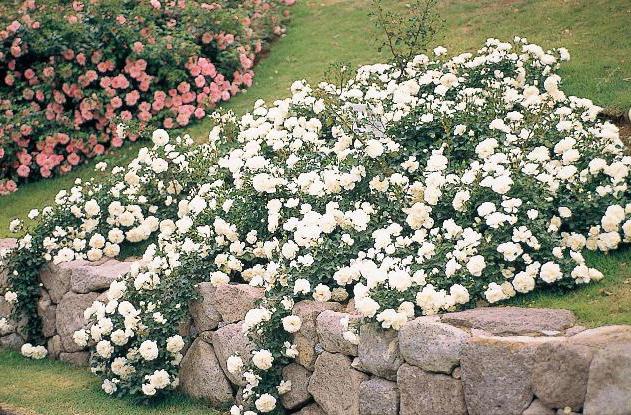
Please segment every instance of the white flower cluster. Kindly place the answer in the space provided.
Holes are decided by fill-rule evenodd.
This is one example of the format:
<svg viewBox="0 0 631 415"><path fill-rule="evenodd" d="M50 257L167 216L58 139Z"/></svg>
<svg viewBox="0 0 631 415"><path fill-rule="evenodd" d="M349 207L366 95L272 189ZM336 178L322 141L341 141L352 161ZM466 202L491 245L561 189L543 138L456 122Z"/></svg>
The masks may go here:
<svg viewBox="0 0 631 415"><path fill-rule="evenodd" d="M34 346L29 343L25 343L21 348L21 354L25 357L38 360L46 357L48 352L45 346Z"/></svg>
<svg viewBox="0 0 631 415"><path fill-rule="evenodd" d="M492 304L551 284L569 287L601 279L603 275L588 265L583 250L610 251L631 240L631 191L628 187L631 157L625 155L615 125L596 119L600 109L588 100L564 95L556 70L560 61L570 58L565 50L546 51L519 38L509 44L490 38L479 52L443 58L444 50L437 47L436 58L419 55L402 71L389 64L362 66L343 88L323 82L316 89L301 81L292 85L292 96L267 106L260 100L251 113L238 119L232 114L217 116L207 144L189 152L175 150L164 132L154 134L156 149L143 151L124 173L122 182L73 192L59 197L79 222L54 229L44 248L53 260L104 255L107 247L147 239L153 242L130 273L110 286L107 303L96 302L85 314L93 324L75 335L79 344L94 344L95 370L105 378L103 389L109 393L141 390L148 397L175 386L184 340L176 336L198 282L209 281L215 286L235 281L266 288L266 298L246 315L243 326L257 346L247 367L242 355L228 358L227 369L245 378L244 407L233 407L231 414L267 413L277 409L278 396L292 387L276 377L280 364L298 355L292 336L303 323L292 311L296 302L304 299L345 302L354 297L356 312L386 328L398 329L412 317L472 307L480 298ZM355 343L358 335L345 321L345 338Z"/></svg>

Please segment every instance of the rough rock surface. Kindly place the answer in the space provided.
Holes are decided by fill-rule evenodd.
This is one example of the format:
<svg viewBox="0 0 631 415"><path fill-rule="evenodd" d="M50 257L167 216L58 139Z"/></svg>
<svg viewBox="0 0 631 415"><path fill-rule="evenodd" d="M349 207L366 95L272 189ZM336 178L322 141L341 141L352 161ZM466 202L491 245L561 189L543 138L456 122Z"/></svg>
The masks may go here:
<svg viewBox="0 0 631 415"><path fill-rule="evenodd" d="M521 415L555 415L556 411L545 406L540 400L535 398L531 403L527 409Z"/></svg>
<svg viewBox="0 0 631 415"><path fill-rule="evenodd" d="M0 348L3 348L12 350L19 351L22 345L25 343L20 335L12 333L6 336L0 337Z"/></svg>
<svg viewBox="0 0 631 415"><path fill-rule="evenodd" d="M63 263L56 265L50 262L43 266L40 275L40 280L50 295L52 302L56 304L60 302L62 298L70 289L70 285L72 270L72 262Z"/></svg>
<svg viewBox="0 0 631 415"><path fill-rule="evenodd" d="M92 262L80 260L69 262L67 266L71 269L70 285L70 289L76 293L86 293L94 291L101 291L109 288L110 284L131 269L132 262L123 262L113 259L102 262Z"/></svg>
<svg viewBox="0 0 631 415"><path fill-rule="evenodd" d="M368 375L356 370L351 367L351 359L343 355L324 352L318 356L315 366L315 370L309 382L308 390L327 415L359 415L359 389L362 382L368 379Z"/></svg>
<svg viewBox="0 0 631 415"><path fill-rule="evenodd" d="M327 415L320 407L320 406L315 403L308 405L297 412L293 415Z"/></svg>
<svg viewBox="0 0 631 415"><path fill-rule="evenodd" d="M441 415L467 415L467 410L461 381L446 375L429 373L408 364L403 364L398 371L397 382L400 394L400 415L418 415L422 414Z"/></svg>
<svg viewBox="0 0 631 415"><path fill-rule="evenodd" d="M606 326L585 330L571 337L570 341L575 344L585 345L591 347L602 348L612 344L625 343L631 343L631 325L609 325L611 326Z"/></svg>
<svg viewBox="0 0 631 415"><path fill-rule="evenodd" d="M402 362L399 350L399 342L397 332L392 330L384 330L378 327L374 324L365 324L360 329L360 340L358 348L358 368L383 378L393 381L397 379L397 371Z"/></svg>
<svg viewBox="0 0 631 415"><path fill-rule="evenodd" d="M203 282L198 285L198 290L200 294L200 298L198 300L191 302L189 310L194 322L194 324L198 332L201 332L216 329L221 321L221 316L215 308L213 304L215 288L208 282Z"/></svg>
<svg viewBox="0 0 631 415"><path fill-rule="evenodd" d="M576 411L582 409L587 387L589 369L593 354L592 349L587 346L570 344L570 342L556 342L554 343L545 343L538 347L534 356L532 383L534 393L544 405L550 408L564 408L568 407Z"/></svg>
<svg viewBox="0 0 631 415"><path fill-rule="evenodd" d="M351 356L357 356L358 352L357 345L350 342L342 336L345 330L340 321L343 318L347 318L351 323L360 319L359 316L330 310L326 310L318 315L316 322L317 332L321 344L324 350L333 353L340 353Z"/></svg>
<svg viewBox="0 0 631 415"><path fill-rule="evenodd" d="M484 307L453 313L448 313L441 316L441 321L458 327L480 329L494 335L526 335L549 334L553 332L560 332L574 326L576 319L573 313L567 310L555 309L545 309L510 307Z"/></svg>
<svg viewBox="0 0 631 415"><path fill-rule="evenodd" d="M254 347L242 330L242 323L233 323L225 326L210 334L210 338L215 350L217 358L221 367L230 381L236 385L245 386L245 380L241 378L239 374L233 374L228 372L226 364L229 357L234 354L238 354L247 365L251 359L251 353ZM204 333L201 338L207 338L206 333Z"/></svg>
<svg viewBox="0 0 631 415"><path fill-rule="evenodd" d="M472 338L464 348L461 355L461 367L467 406L469 415L495 415L520 414L527 408L533 398L533 393L531 383L534 350L543 343L549 341L561 341L562 339L543 337L480 337Z"/></svg>
<svg viewBox="0 0 631 415"><path fill-rule="evenodd" d="M463 330L446 324L429 321L422 316L405 324L399 332L398 338L401 355L406 362L430 372L437 372L449 374L459 363L460 353L470 335Z"/></svg>
<svg viewBox="0 0 631 415"><path fill-rule="evenodd" d="M89 365L90 352L77 352L69 353L61 352L59 355L59 360L76 366L80 366L84 367Z"/></svg>
<svg viewBox="0 0 631 415"><path fill-rule="evenodd" d="M396 383L379 378L373 378L361 383L359 391L360 415L398 415L399 411L399 395L398 388Z"/></svg>
<svg viewBox="0 0 631 415"><path fill-rule="evenodd" d="M617 415L631 415L631 342L614 343L595 354L591 363L583 413L585 415L596 415L600 414Z"/></svg>
<svg viewBox="0 0 631 415"><path fill-rule="evenodd" d="M40 292L40 299L38 300L37 311L42 323L42 335L45 337L50 337L54 335L56 331L56 306L52 302L50 297L46 291L42 289Z"/></svg>
<svg viewBox="0 0 631 415"><path fill-rule="evenodd" d="M232 389L229 382L220 366L214 351L213 346L198 338L193 343L182 360L180 370L180 387L187 395L198 398L206 399L215 405L224 405L233 401Z"/></svg>
<svg viewBox="0 0 631 415"><path fill-rule="evenodd" d="M288 409L294 409L306 403L311 399L311 395L308 391L309 380L312 372L297 364L293 363L284 367L282 371L282 376L284 380L291 382L291 390L281 396L281 401L284 407Z"/></svg>
<svg viewBox="0 0 631 415"><path fill-rule="evenodd" d="M262 298L264 293L264 289L259 287L255 287L245 284L224 284L216 287L211 299L213 306L221 316L223 322L230 323L241 321L249 310L254 308L256 301Z"/></svg>
<svg viewBox="0 0 631 415"><path fill-rule="evenodd" d="M319 302L311 300L304 300L295 304L292 313L299 316L302 322L300 330L294 334L294 342L299 353L295 361L310 370L314 369L315 361L317 357L315 347L319 340L316 327L316 320L319 314L326 310L340 311L343 308L341 304L333 302Z"/></svg>
<svg viewBox="0 0 631 415"><path fill-rule="evenodd" d="M48 357L54 359L59 359L59 356L63 349L61 339L59 335L56 335L48 339L47 344Z"/></svg>
<svg viewBox="0 0 631 415"><path fill-rule="evenodd" d="M79 346L73 341L73 336L74 332L84 327L86 323L84 316L84 312L96 299L99 293L76 294L69 291L61 300L57 307L56 318L56 329L61 338L63 347L65 352L76 352L83 349Z"/></svg>

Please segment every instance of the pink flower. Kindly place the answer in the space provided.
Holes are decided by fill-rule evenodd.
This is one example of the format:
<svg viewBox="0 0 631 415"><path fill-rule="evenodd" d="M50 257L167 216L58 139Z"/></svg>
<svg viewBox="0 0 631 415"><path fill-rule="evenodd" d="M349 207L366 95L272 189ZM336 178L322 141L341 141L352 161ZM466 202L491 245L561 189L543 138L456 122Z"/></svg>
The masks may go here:
<svg viewBox="0 0 631 415"><path fill-rule="evenodd" d="M78 154L74 153L72 153L68 155L67 160L70 165L74 166L78 165L81 160Z"/></svg>
<svg viewBox="0 0 631 415"><path fill-rule="evenodd" d="M28 166L24 165L20 165L16 170L19 177L25 178L29 176L30 174L30 169Z"/></svg>
<svg viewBox="0 0 631 415"><path fill-rule="evenodd" d="M52 78L54 76L55 72L54 68L49 66L50 67L45 67L43 70L43 75L48 78Z"/></svg>
<svg viewBox="0 0 631 415"><path fill-rule="evenodd" d="M204 76L200 75L195 78L195 86L196 84L197 88L201 88L206 84L206 80Z"/></svg>
<svg viewBox="0 0 631 415"><path fill-rule="evenodd" d="M66 49L62 54L62 55L66 60L70 61L70 60L74 59L75 54L73 50L71 49Z"/></svg>
<svg viewBox="0 0 631 415"><path fill-rule="evenodd" d="M7 30L11 32L15 32L20 29L21 25L20 22L16 21L13 21L8 27L7 25Z"/></svg>
<svg viewBox="0 0 631 415"><path fill-rule="evenodd" d="M125 101L128 106L134 106L137 102L140 97L140 95L138 91L134 90L134 91L127 93L125 97Z"/></svg>
<svg viewBox="0 0 631 415"><path fill-rule="evenodd" d="M5 183L5 189L9 192L15 192L17 189L17 184L12 180L7 180Z"/></svg>
<svg viewBox="0 0 631 415"><path fill-rule="evenodd" d="M173 128L174 124L174 123L173 119L169 117L164 119L163 124L165 128L169 129Z"/></svg>
<svg viewBox="0 0 631 415"><path fill-rule="evenodd" d="M126 21L126 20L125 16L121 15L118 15L116 18L117 23L121 25L123 25Z"/></svg>
<svg viewBox="0 0 631 415"><path fill-rule="evenodd" d="M140 53L144 50L144 46L141 42L137 41L135 42L134 42L132 46L132 50L136 53Z"/></svg>
<svg viewBox="0 0 631 415"><path fill-rule="evenodd" d="M178 85L177 90L182 94L183 94L189 91L190 91L190 84L187 82L182 82Z"/></svg>
<svg viewBox="0 0 631 415"><path fill-rule="evenodd" d="M161 3L157 0L151 0L150 2L151 6L155 8L156 9L160 9L161 7Z"/></svg>
<svg viewBox="0 0 631 415"><path fill-rule="evenodd" d="M123 145L123 141L120 137L116 136L112 138L111 143L112 146L117 148L122 146Z"/></svg>

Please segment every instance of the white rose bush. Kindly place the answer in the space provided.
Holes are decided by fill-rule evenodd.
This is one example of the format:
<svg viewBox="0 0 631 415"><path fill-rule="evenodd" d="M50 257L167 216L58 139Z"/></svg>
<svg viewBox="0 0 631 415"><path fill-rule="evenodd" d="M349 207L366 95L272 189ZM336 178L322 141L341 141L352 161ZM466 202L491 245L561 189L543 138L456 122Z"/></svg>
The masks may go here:
<svg viewBox="0 0 631 415"><path fill-rule="evenodd" d="M280 369L298 355L291 337L303 324L291 311L299 300L354 302L363 319L396 330L413 317L473 307L480 301L495 304L521 294L549 287L570 288L602 279L602 273L586 264L584 250L613 251L631 240L631 192L628 187L630 162L614 124L597 119L600 109L587 99L565 96L557 67L570 56L564 48L548 51L517 37L511 44L489 39L481 50L448 58L439 47L434 56L418 55L402 67L389 64L366 65L353 72L343 67L335 81L312 86L303 81L293 83L291 96L267 106L259 100L252 112L239 118L230 113L217 116L207 144L189 149L186 138L172 139L164 130L154 133L154 149L144 149L128 167L115 169L107 182L81 184L57 197L56 206L42 211L33 229L19 241L21 249L6 258L17 310L36 322L37 269L46 261L60 262L82 257L91 260L118 256L134 245L146 247L141 261L108 290L108 302L95 302L85 313L90 328L75 333L75 342L92 347L92 370L103 378L103 390L109 394L157 397L178 385L178 366L189 339L180 331L199 282L208 281L215 285L239 282L265 288L265 297L245 317L243 327L256 346L249 365L239 355L228 358L227 369L245 378L244 405L232 407L231 414L284 413L278 399L292 387L282 380ZM345 338L356 343L358 336L347 320ZM33 342L37 340L37 323L29 323Z"/></svg>

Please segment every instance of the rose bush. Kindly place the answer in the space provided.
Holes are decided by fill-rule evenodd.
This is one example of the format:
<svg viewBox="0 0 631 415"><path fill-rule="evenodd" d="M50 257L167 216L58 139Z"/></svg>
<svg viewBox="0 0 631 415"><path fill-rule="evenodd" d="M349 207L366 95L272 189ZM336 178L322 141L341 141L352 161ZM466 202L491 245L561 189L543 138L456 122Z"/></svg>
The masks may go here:
<svg viewBox="0 0 631 415"><path fill-rule="evenodd" d="M256 346L251 364L246 367L241 356L231 356L226 367L245 378L244 406L232 407L232 414L283 413L277 398L292 387L282 379L280 368L298 355L292 336L303 323L291 312L296 302L305 299L345 302L352 298L361 317L395 330L414 317L475 306L477 300L495 304L521 293L552 286L569 288L601 279L603 274L585 264L583 250L611 251L631 240L631 193L628 187L630 161L614 125L596 118L601 109L588 100L564 95L557 69L569 56L565 49L547 51L518 37L513 44L491 39L478 51L444 59L445 48L435 48L435 58L419 54L402 69L390 64L368 65L354 72L342 67L335 84L324 82L314 88L303 81L292 84L292 96L268 106L259 100L252 112L238 119L232 114L215 114L208 144L190 150L182 138L173 139L162 129L153 134L154 149L144 149L126 169L116 168L108 182L84 184L59 195L57 202L19 243L21 247L6 258L13 290L5 294L34 322L37 278L31 263L118 255L121 247L142 241L150 243L139 263L108 289L108 303L96 302L84 313L90 328L75 333L76 343L93 346L92 367L103 379L103 389L109 394L157 396L177 386L181 352L190 339L182 338L178 329L201 280L217 285L238 281L265 288L265 298L246 314L243 326ZM354 326L343 334L350 341L358 340Z"/></svg>
<svg viewBox="0 0 631 415"><path fill-rule="evenodd" d="M110 147L120 147L125 140L135 141L148 127L179 128L204 117L209 110L252 83L254 61L271 39L283 33L284 6L292 0L272 0L235 2L223 0L211 3L194 0L111 0L63 2L27 0L10 12L0 14L0 195L16 190L16 182L67 172L87 159L102 154Z"/></svg>

